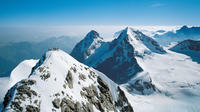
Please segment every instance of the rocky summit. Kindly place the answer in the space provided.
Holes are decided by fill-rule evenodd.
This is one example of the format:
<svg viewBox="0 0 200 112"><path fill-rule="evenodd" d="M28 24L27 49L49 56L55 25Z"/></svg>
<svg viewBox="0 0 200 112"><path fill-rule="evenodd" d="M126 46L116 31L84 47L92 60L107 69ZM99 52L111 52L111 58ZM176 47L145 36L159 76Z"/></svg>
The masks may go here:
<svg viewBox="0 0 200 112"><path fill-rule="evenodd" d="M53 49L46 52L33 68L28 78L22 80L15 84L7 93L4 99L3 106L4 104L3 111L12 112L14 111L19 112L81 112L133 112L133 108L130 103L123 90L115 83L108 78L103 74L77 61L65 52L58 49Z"/></svg>

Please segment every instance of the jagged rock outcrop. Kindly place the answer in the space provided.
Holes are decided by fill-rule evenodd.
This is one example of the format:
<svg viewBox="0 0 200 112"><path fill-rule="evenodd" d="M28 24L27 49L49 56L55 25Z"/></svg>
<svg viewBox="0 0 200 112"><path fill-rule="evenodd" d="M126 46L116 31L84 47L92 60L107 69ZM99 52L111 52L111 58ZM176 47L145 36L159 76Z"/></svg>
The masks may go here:
<svg viewBox="0 0 200 112"><path fill-rule="evenodd" d="M134 111L128 100L125 95L125 94L120 88L119 86L118 88L118 92L119 96L117 102L114 104L118 107L121 107L121 111L124 112L134 112Z"/></svg>

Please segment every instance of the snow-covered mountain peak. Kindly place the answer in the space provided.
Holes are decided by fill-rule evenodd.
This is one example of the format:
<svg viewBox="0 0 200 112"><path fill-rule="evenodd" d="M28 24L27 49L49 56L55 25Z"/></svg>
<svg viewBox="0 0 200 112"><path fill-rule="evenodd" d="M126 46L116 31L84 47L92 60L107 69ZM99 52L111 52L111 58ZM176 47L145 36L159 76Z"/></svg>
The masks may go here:
<svg viewBox="0 0 200 112"><path fill-rule="evenodd" d="M145 35L141 32L132 28L128 27L123 30L122 31L118 38L116 39L121 42L122 41L123 41L127 44L128 43L132 45L133 46L136 53L136 55L152 54L150 53L153 52L161 54L166 53L162 47L153 39L152 38Z"/></svg>
<svg viewBox="0 0 200 112"><path fill-rule="evenodd" d="M53 111L54 112L87 112L118 111L122 111L133 112L132 108L123 92L117 84L112 81L103 74L79 62L63 51L58 49L52 49L45 53L43 56L33 69L31 75L27 78L19 82L8 91L4 99L4 111L12 112L14 111L49 112Z"/></svg>
<svg viewBox="0 0 200 112"><path fill-rule="evenodd" d="M98 38L102 39L104 38L100 37L99 33L94 30L91 30L86 36L85 38L92 39Z"/></svg>
<svg viewBox="0 0 200 112"><path fill-rule="evenodd" d="M190 28L186 25L182 26L179 30L182 30Z"/></svg>
<svg viewBox="0 0 200 112"><path fill-rule="evenodd" d="M82 62L95 52L95 50L101 46L104 42L103 43L103 38L98 35L100 34L95 31L93 30L89 32L85 37L85 38L80 41L74 48L71 53L71 55L79 61Z"/></svg>

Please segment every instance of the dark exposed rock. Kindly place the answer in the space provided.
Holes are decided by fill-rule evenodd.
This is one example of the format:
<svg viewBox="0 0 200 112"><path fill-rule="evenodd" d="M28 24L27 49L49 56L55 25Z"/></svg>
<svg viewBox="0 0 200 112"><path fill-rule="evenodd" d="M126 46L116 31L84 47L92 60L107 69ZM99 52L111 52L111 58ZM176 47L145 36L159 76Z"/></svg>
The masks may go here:
<svg viewBox="0 0 200 112"><path fill-rule="evenodd" d="M98 107L102 112L103 108L105 108L110 111L111 110L116 110L113 102L113 98L109 88L107 84L108 83L105 83L99 76L97 79L98 84L99 83L98 87L100 91L101 92L99 98L98 96L100 103L101 104L95 104L99 106Z"/></svg>
<svg viewBox="0 0 200 112"><path fill-rule="evenodd" d="M44 71L44 67L39 67L38 70L39 68L39 72L43 72Z"/></svg>
<svg viewBox="0 0 200 112"><path fill-rule="evenodd" d="M13 110L20 112L24 111L23 110L23 107L20 106L20 102L18 101L19 102L15 101L12 101L11 104L11 108L13 108Z"/></svg>
<svg viewBox="0 0 200 112"><path fill-rule="evenodd" d="M4 98L3 104L5 108L6 107L13 96L12 97L12 92L14 89L14 87L10 88L12 89L9 89Z"/></svg>
<svg viewBox="0 0 200 112"><path fill-rule="evenodd" d="M118 98L117 102L115 102L115 106L121 108L121 110L119 111L124 112L134 112L132 107L128 101L128 100L125 95L124 93L120 88L119 86L118 89L118 93L119 91Z"/></svg>
<svg viewBox="0 0 200 112"><path fill-rule="evenodd" d="M100 101L103 105L103 106L109 110L115 110L114 103L113 102L113 98L108 86L99 76L97 80L100 85L98 85L99 90L101 91L99 99L100 99Z"/></svg>
<svg viewBox="0 0 200 112"><path fill-rule="evenodd" d="M83 102L83 112L94 112L92 105L93 104L91 104L87 102L85 105Z"/></svg>
<svg viewBox="0 0 200 112"><path fill-rule="evenodd" d="M102 86L100 90L103 92L108 91L109 91L109 88L107 84L99 77L98 76L97 81L100 85L101 86Z"/></svg>
<svg viewBox="0 0 200 112"><path fill-rule="evenodd" d="M59 108L60 106L60 100L61 99L57 98L53 100L52 103L55 108Z"/></svg>
<svg viewBox="0 0 200 112"><path fill-rule="evenodd" d="M40 112L40 109L37 107L31 105L27 105L26 108L26 112Z"/></svg>
<svg viewBox="0 0 200 112"><path fill-rule="evenodd" d="M94 79L96 76L95 72L90 70L90 74Z"/></svg>
<svg viewBox="0 0 200 112"><path fill-rule="evenodd" d="M45 80L49 78L50 77L50 73L48 72L45 74L44 72L43 75L40 76L42 80Z"/></svg>
<svg viewBox="0 0 200 112"><path fill-rule="evenodd" d="M71 90L73 87L73 77L71 71L69 70L67 75L66 78L66 79L68 83L68 86Z"/></svg>
<svg viewBox="0 0 200 112"><path fill-rule="evenodd" d="M76 102L75 107L75 112L82 112L81 107L81 106L80 102Z"/></svg>
<svg viewBox="0 0 200 112"><path fill-rule="evenodd" d="M10 106L13 110L21 112L23 109L22 105L21 107L21 102L28 100L26 99L28 98L31 103L32 101L31 102L32 96L37 96L37 92L36 92L29 87L29 86L34 84L37 82L34 80L23 80L19 83L18 83L8 91L4 99L3 105L4 103L4 109L8 104L9 100L11 100L11 99L13 96L12 97L12 92L16 89L17 91L13 102L12 100L11 102Z"/></svg>
<svg viewBox="0 0 200 112"><path fill-rule="evenodd" d="M26 96L25 98L25 96L21 96L19 95L15 97L16 100L20 100L25 101Z"/></svg>
<svg viewBox="0 0 200 112"><path fill-rule="evenodd" d="M85 81L86 77L84 74L79 74L79 79Z"/></svg>
<svg viewBox="0 0 200 112"><path fill-rule="evenodd" d="M56 97L61 95L59 94L61 93L56 93L55 95Z"/></svg>
<svg viewBox="0 0 200 112"><path fill-rule="evenodd" d="M95 96L98 96L97 88L93 85L92 85L88 87L84 87L82 88L84 92L85 90L86 92L85 96L89 98L90 99Z"/></svg>
<svg viewBox="0 0 200 112"><path fill-rule="evenodd" d="M60 105L61 109L61 112L74 112L75 110L75 103L72 101L68 99L64 98L63 98Z"/></svg>
<svg viewBox="0 0 200 112"><path fill-rule="evenodd" d="M66 85L64 84L63 85L63 86L66 90Z"/></svg>
<svg viewBox="0 0 200 112"><path fill-rule="evenodd" d="M36 100L35 99L34 104L37 104L38 102L38 100Z"/></svg>
<svg viewBox="0 0 200 112"><path fill-rule="evenodd" d="M86 71L87 70L90 69L88 67L84 67Z"/></svg>
<svg viewBox="0 0 200 112"><path fill-rule="evenodd" d="M134 82L136 83L130 84L127 86L127 90L130 92L132 92L134 89L142 94L147 94L143 91L148 90L153 89L151 90L156 91L156 88L154 84L152 84L152 81L148 82L142 81L143 80L138 80L136 81Z"/></svg>
<svg viewBox="0 0 200 112"><path fill-rule="evenodd" d="M76 67L71 67L70 69L74 71L75 74L77 71Z"/></svg>
<svg viewBox="0 0 200 112"><path fill-rule="evenodd" d="M29 97L31 97L33 95L37 96L37 93L33 90L31 90L29 86L25 85L22 85L17 88L18 92L18 93L16 94L21 96L25 94Z"/></svg>
<svg viewBox="0 0 200 112"><path fill-rule="evenodd" d="M25 85L32 85L36 83L36 81L34 80L29 79L31 80L22 80L21 83Z"/></svg>

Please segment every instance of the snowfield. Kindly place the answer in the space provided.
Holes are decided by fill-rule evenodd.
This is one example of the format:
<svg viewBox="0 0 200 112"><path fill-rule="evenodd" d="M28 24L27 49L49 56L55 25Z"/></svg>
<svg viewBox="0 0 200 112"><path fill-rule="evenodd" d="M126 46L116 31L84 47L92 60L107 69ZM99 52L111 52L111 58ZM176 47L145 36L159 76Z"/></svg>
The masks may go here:
<svg viewBox="0 0 200 112"><path fill-rule="evenodd" d="M200 108L199 104L200 102L200 64L197 63L192 61L188 56L170 51L166 49L168 53L163 55L157 54L153 54L152 56L146 57L144 58L146 59L137 58L137 60L139 64L143 68L145 72L148 72L151 78L153 83L160 91L161 92L155 92L154 94L148 95L131 94L127 92L126 93L127 97L131 100L131 103L135 111L136 112L199 112ZM125 87L124 90L126 90Z"/></svg>

